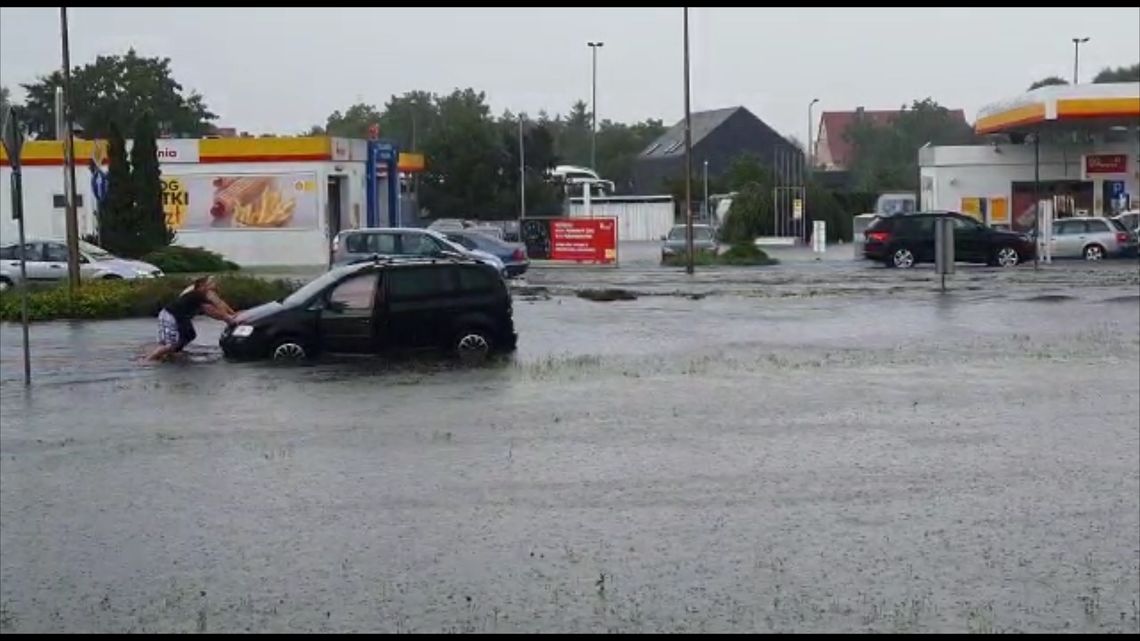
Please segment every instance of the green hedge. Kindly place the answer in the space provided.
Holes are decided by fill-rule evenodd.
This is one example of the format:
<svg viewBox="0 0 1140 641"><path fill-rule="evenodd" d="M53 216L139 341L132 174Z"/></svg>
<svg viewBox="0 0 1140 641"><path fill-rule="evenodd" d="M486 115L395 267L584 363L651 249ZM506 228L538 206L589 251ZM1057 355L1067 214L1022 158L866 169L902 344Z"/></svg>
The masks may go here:
<svg viewBox="0 0 1140 641"><path fill-rule="evenodd" d="M144 255L140 260L155 265L165 273L212 273L239 270L239 265L227 260L220 254L198 247L169 246Z"/></svg>
<svg viewBox="0 0 1140 641"><path fill-rule="evenodd" d="M167 277L156 279L84 281L72 299L66 285L30 288L28 298L29 320L36 321L71 319L110 319L155 316L162 307L176 298L189 283L186 277ZM220 296L236 309L241 310L282 298L294 290L298 284L284 280L270 280L234 275L218 276ZM20 297L18 289L12 288L0 294L0 321L20 321Z"/></svg>

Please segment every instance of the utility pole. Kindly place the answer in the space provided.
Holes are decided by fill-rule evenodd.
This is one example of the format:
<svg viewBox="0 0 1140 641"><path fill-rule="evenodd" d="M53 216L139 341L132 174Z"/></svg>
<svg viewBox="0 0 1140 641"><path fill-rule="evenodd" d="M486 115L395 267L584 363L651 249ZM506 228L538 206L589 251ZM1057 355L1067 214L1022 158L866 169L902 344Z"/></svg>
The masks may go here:
<svg viewBox="0 0 1140 641"><path fill-rule="evenodd" d="M812 178L814 173L814 158L813 135L814 124L813 113L813 107L821 100L818 98L813 98L810 102L808 108L808 114L807 149L805 153L807 160L807 165L806 176L809 182ZM809 214L807 193L808 195L808 186L805 181L802 197L803 215L803 235L805 244L808 240L811 218Z"/></svg>
<svg viewBox="0 0 1140 641"><path fill-rule="evenodd" d="M525 175L525 158L524 135L524 120L522 114L519 115L518 131L520 163L519 169L520 191L520 221L526 218Z"/></svg>
<svg viewBox="0 0 1140 641"><path fill-rule="evenodd" d="M691 186L692 178L692 151L691 128L689 42L689 8L684 6L684 56L684 102L685 120L684 137L685 159L685 197L687 258L686 271L690 275L694 273L694 239Z"/></svg>
<svg viewBox="0 0 1140 641"><path fill-rule="evenodd" d="M1078 84L1079 74L1079 48L1081 44L1086 43L1091 39L1088 37L1075 37L1071 39L1074 44L1074 60L1073 83L1074 85Z"/></svg>
<svg viewBox="0 0 1140 641"><path fill-rule="evenodd" d="M597 100L596 96L597 82L597 55L598 49L604 46L604 42L594 42L592 41L587 43L592 51L592 79L591 102L591 117L592 121L591 128L591 169L597 172L596 147L597 115Z"/></svg>
<svg viewBox="0 0 1140 641"><path fill-rule="evenodd" d="M69 291L73 294L79 284L80 275L78 247L79 237L76 207L76 186L72 111L69 106L73 98L71 91L71 77L67 12L67 7L60 7L64 101L64 153L65 173L66 229L68 252Z"/></svg>
<svg viewBox="0 0 1140 641"><path fill-rule="evenodd" d="M711 224L711 213L709 204L708 181L708 171L709 163L706 158L703 162L703 198L704 220L706 224Z"/></svg>

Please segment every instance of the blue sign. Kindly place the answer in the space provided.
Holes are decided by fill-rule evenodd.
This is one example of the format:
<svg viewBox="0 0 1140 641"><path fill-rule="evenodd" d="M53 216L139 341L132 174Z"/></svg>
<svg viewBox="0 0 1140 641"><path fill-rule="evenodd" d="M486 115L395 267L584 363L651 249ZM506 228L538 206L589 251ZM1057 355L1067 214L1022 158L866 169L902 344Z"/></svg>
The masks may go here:
<svg viewBox="0 0 1140 641"><path fill-rule="evenodd" d="M96 203L100 205L104 204L107 196L109 180L107 172L102 171L98 169L91 169L91 187Z"/></svg>
<svg viewBox="0 0 1140 641"><path fill-rule="evenodd" d="M392 144L383 142L375 142L372 147L376 155L376 162L391 162L395 157L395 149Z"/></svg>
<svg viewBox="0 0 1140 641"><path fill-rule="evenodd" d="M1107 181L1110 186L1112 197L1115 198L1119 197L1125 193L1125 182L1121 180L1116 181Z"/></svg>

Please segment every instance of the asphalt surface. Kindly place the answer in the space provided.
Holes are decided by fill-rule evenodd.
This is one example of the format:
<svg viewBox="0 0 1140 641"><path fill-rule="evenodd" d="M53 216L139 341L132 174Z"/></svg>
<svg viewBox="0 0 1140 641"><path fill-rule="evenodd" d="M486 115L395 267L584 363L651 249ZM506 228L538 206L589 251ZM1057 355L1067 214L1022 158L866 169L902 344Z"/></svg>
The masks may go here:
<svg viewBox="0 0 1140 641"><path fill-rule="evenodd" d="M633 260L610 270L538 269L517 287L515 316L521 339L515 357L481 369L457 369L436 358L399 363L353 358L294 368L222 362L211 340L220 327L202 320L192 361L159 367L136 363L155 333L153 320L38 324L32 328L34 386L21 386L19 327L0 325L0 632L386 631L391 632L672 631L1140 632L1140 272L1135 261L997 270L961 267L943 295L931 270L898 271L790 251L784 264L760 270L703 270L694 277ZM623 288L638 299L600 304L575 296L585 288Z"/></svg>

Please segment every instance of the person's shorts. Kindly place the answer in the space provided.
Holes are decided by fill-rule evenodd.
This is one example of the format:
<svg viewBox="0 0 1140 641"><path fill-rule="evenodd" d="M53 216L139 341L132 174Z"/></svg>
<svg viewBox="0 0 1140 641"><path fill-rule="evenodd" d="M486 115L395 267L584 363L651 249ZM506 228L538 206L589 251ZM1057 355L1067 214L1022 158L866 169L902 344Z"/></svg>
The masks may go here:
<svg viewBox="0 0 1140 641"><path fill-rule="evenodd" d="M171 314L165 310L160 311L158 318L159 330L158 336L159 344L174 347L175 351L179 351L196 338L196 333L192 324L188 321L180 322Z"/></svg>

